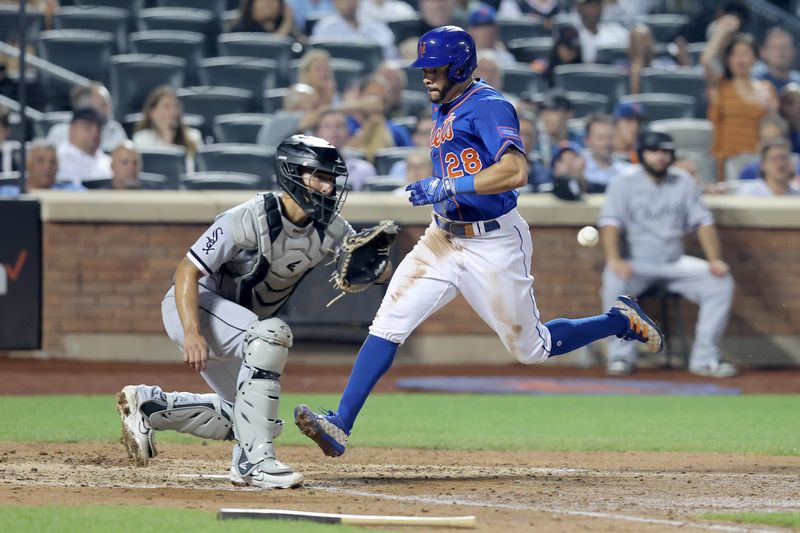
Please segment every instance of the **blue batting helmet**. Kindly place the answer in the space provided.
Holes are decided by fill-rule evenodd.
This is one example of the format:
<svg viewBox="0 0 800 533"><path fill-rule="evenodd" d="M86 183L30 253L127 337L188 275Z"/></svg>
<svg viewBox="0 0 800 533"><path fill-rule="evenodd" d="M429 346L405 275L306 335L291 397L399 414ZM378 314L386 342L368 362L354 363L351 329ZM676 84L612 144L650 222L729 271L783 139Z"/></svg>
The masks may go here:
<svg viewBox="0 0 800 533"><path fill-rule="evenodd" d="M418 58L411 64L409 68L431 68L449 65L448 74L449 81L453 83L461 83L469 78L477 66L476 46L472 37L460 27L454 26L442 26L431 30L424 34L418 41Z"/></svg>

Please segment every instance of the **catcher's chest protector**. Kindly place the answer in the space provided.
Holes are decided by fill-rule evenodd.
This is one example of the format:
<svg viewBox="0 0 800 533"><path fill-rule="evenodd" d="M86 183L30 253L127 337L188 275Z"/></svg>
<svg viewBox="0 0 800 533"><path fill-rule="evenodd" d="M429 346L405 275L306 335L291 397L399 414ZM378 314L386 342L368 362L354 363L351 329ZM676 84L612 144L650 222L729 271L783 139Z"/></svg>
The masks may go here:
<svg viewBox="0 0 800 533"><path fill-rule="evenodd" d="M252 261L237 264L237 271L226 270L237 282L237 303L254 311L260 317L273 316L288 299L299 281L337 247L346 234L351 231L347 222L339 216L322 232L313 223L302 227L295 225L282 215L277 193L265 193L244 204L232 212L234 218L233 235L236 244L252 256Z"/></svg>

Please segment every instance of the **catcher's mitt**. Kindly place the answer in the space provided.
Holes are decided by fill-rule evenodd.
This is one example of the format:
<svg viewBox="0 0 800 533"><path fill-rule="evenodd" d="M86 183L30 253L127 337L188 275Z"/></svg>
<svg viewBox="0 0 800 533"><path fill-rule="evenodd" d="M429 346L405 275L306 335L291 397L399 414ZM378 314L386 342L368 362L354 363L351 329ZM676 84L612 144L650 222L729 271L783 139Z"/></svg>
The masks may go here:
<svg viewBox="0 0 800 533"><path fill-rule="evenodd" d="M347 293L355 293L363 291L375 283L389 265L389 251L391 246L397 238L398 228L394 221L384 220L375 226L361 230L355 234L345 237L341 245L337 251L335 259L336 267L331 280L335 288Z"/></svg>

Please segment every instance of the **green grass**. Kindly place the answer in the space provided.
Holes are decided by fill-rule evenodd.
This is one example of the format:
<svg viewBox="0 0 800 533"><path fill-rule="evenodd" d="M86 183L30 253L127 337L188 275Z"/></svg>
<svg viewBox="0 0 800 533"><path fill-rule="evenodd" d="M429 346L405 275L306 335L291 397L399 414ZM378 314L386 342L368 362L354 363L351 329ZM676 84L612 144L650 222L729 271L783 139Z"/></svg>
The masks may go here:
<svg viewBox="0 0 800 533"><path fill-rule="evenodd" d="M796 529L800 529L800 511L792 512L758 512L736 513L708 513L701 515L701 518L712 520L731 521L739 523L744 523L766 525Z"/></svg>
<svg viewBox="0 0 800 533"><path fill-rule="evenodd" d="M0 523L4 532L40 532L111 533L115 532L132 531L139 533L160 533L172 531L188 531L194 533L245 533L249 532L294 533L300 531L312 533L364 532L361 528L303 522L301 527L297 521L230 520L222 522L218 521L215 512L184 509L132 506L83 506L77 507L55 506L0 506Z"/></svg>
<svg viewBox="0 0 800 533"><path fill-rule="evenodd" d="M369 399L351 439L352 446L451 449L594 451L659 451L744 453L766 455L800 455L800 395L687 396L568 396L380 394ZM0 397L0 441L81 442L85 441L110 442L119 439L119 425L113 395L105 396L76 396ZM283 397L281 415L288 421L292 420L291 411L299 401L316 406L335 407L338 399L335 395L288 394ZM312 445L289 423L279 443ZM159 440L170 442L199 442L192 437L165 432L159 434Z"/></svg>

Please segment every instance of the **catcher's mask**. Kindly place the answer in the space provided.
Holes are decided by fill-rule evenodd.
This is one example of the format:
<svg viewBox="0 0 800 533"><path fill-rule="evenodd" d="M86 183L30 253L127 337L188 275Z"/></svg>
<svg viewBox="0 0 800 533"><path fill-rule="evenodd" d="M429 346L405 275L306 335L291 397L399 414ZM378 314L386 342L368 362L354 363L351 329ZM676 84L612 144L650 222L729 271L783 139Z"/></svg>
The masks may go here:
<svg viewBox="0 0 800 533"><path fill-rule="evenodd" d="M276 173L278 184L303 210L315 222L326 227L341 209L344 200L347 194L346 184L348 175L344 161L335 147L323 139L305 135L293 135L281 143L276 149ZM305 172L314 177L316 173L323 173L334 177L335 181L332 194L327 195L314 189L306 184L303 178Z"/></svg>

